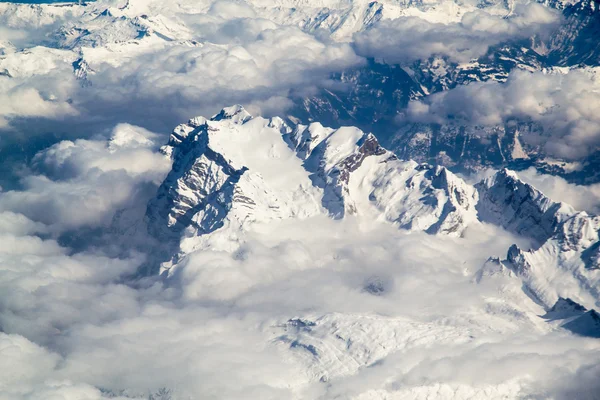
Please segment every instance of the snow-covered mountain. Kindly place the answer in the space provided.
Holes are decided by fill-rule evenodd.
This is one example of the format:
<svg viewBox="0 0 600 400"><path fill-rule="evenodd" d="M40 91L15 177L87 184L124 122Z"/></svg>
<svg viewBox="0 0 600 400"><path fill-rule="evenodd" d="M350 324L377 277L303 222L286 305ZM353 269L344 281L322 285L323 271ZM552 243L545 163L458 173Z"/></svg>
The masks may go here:
<svg viewBox="0 0 600 400"><path fill-rule="evenodd" d="M597 398L600 331L600 217L576 209L598 210L594 200L578 201L574 195L597 196L599 186L577 187L561 179L514 171L529 166L582 183L600 180L597 106L600 102L596 3L591 1L327 0L100 0L86 3L0 4L0 359L0 399L105 399L454 399Z"/></svg>
<svg viewBox="0 0 600 400"><path fill-rule="evenodd" d="M569 205L553 201L532 186L521 181L513 171L501 170L473 186L445 168L401 160L380 146L376 138L353 127L327 128L318 123L290 127L280 118L253 117L241 106L227 107L211 118L197 117L177 127L161 151L173 161L173 168L161 186L155 199L149 203L146 214L150 233L165 244L162 267L172 273L187 255L199 250L235 251L245 240L247 233L268 222L305 219L320 215L338 219L354 216L388 223L402 230L421 231L434 235L448 235L460 238L468 228L490 223L530 242L529 248L509 247L505 259L486 264L479 274L490 275L489 270L504 270L520 282L526 295L548 310L561 298L571 298L590 308L598 307L600 300L600 218L576 211Z"/></svg>
<svg viewBox="0 0 600 400"><path fill-rule="evenodd" d="M574 164L547 156L543 147L522 140L527 134L545 135L536 120L512 118L498 125L470 125L459 122L427 123L402 120L408 106L433 95L480 82L505 82L514 70L553 75L575 70L595 75L597 62L594 42L589 40L599 23L596 2L577 2L544 2L562 14L564 20L551 35L517 36L491 43L485 52L464 62L442 53L404 63L365 56L366 62L333 73L326 85L305 91L301 81L287 93L294 104L282 118L253 117L240 107L227 108L212 118L195 118L175 129L163 151L173 160L173 168L146 212L151 234L165 240L162 258L167 269L193 250L210 247L232 249L239 243L241 234L257 222L303 218L320 215L342 218L349 215L362 215L406 229L459 236L472 224L491 223L531 240L533 249L510 248L506 265L527 281L531 290L546 290L534 271L524 276L525 265L542 265L575 278L590 296L558 292L536 294L547 308L560 296L571 296L592 309L598 253L597 220L552 201L504 170L473 188L449 170L477 170L508 165L516 169L533 165L543 170L587 182L597 180L597 150ZM0 43L0 77L11 89L24 80L50 79L67 70L77 78L83 98L99 86L91 101L110 99L113 93L100 79L130 82L135 73L154 80L157 74L134 67L128 62L142 56L152 57L176 49L169 61L177 59L185 49L202 49L181 65L170 65L174 76L195 67L197 59L211 59L222 52L241 60L257 56L251 63L258 69L262 48L250 57L250 48L239 50L245 39L232 26L244 26L244 35L290 25L317 37L327 37L324 43L348 43L360 54L355 35L378 30L382 23L414 17L438 26L468 26L469 19L483 8L488 16L509 20L516 12L516 2L489 2L469 3L450 1L415 2L350 0L339 1L253 0L226 6L208 1L177 1L168 3L137 0L104 0L85 4L0 4L0 21L10 30L35 27L38 33L23 40L16 33ZM73 98L56 96L50 88L37 94L64 115L74 115ZM255 81L242 78L235 83L252 93L270 84L268 77ZM204 83L219 91L219 76L209 76ZM326 57L318 70L331 61ZM261 20L258 27L247 21ZM115 72L127 71L115 79Z"/></svg>
<svg viewBox="0 0 600 400"><path fill-rule="evenodd" d="M355 128L328 129L317 122L292 128L279 118L252 117L241 105L226 108L210 119L197 117L176 128L162 151L173 160L173 169L160 187L157 197L148 206L149 229L153 236L178 238L183 234L180 250L183 254L205 247L232 249L239 241L240 235L254 223L293 218L305 218L321 214L339 218L349 215L369 215L374 219L393 223L404 229L460 236L469 223L476 221L476 191L445 168L419 164L413 161L402 161L380 146L376 138Z"/></svg>
<svg viewBox="0 0 600 400"><path fill-rule="evenodd" d="M531 239L533 245L531 249L522 249L515 245L510 248L503 263L523 280L525 290L538 302L548 308L552 307L560 298L574 297L585 304L597 307L600 291L600 263L599 242L600 218L576 211L569 205L553 201L531 186L520 181L514 172L503 170L491 177L476 185L480 196L480 201L477 206L479 218L484 221L499 225L508 230Z"/></svg>
<svg viewBox="0 0 600 400"><path fill-rule="evenodd" d="M305 120L326 121L332 126L352 124L373 132L385 146L402 157L446 166L455 171L475 171L489 167L508 167L518 169L534 166L542 171L563 176L573 182L597 182L597 151L582 160L583 168L548 154L538 146L519 140L519 133L534 132L542 136L552 134L526 117L511 118L499 124L483 125L452 121L437 123L404 122L402 116L409 101L426 99L429 95L477 82L505 82L513 71L554 73L598 67L600 63L597 53L595 37L600 19L596 2L578 1L574 2L541 2L562 13L562 22L548 37L537 37L508 41L491 46L485 54L466 62L458 62L443 55L436 55L408 63L393 65L379 64L371 59L368 66L355 68L331 78L343 84L340 90L326 89L316 95L298 100L291 114Z"/></svg>

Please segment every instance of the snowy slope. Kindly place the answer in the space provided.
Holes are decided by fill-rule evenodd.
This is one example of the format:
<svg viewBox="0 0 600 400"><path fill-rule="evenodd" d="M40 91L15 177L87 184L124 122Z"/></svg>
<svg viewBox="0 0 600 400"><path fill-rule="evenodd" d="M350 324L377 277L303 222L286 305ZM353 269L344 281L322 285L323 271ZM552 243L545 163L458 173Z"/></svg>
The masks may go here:
<svg viewBox="0 0 600 400"><path fill-rule="evenodd" d="M210 1L177 0L167 3L151 0L101 0L81 7L73 4L19 5L4 3L0 5L0 20L10 29L37 28L39 32L31 42L14 41L10 35L0 43L0 74L13 77L44 76L55 66L62 70L71 70L80 80L82 86L92 86L96 72L106 80L114 77L102 75L107 69L118 68L139 57L160 54L173 50L173 59L187 54L186 49L203 48L196 57L211 58L226 53L245 60L248 56L235 45L267 28L296 27L319 37L325 35L337 42L353 42L355 33L368 31L382 21L389 21L402 17L416 17L435 24L461 26L461 19L469 13L485 10L486 15L500 17L513 15L515 2L490 2L466 3L447 0L418 2L383 0L378 1L344 0L310 2L298 0L274 1L250 0L229 4ZM317 121L332 127L352 125L373 133L383 145L403 158L443 165L457 171L474 171L486 166L519 168L534 165L543 170L562 174L577 181L593 181L597 179L588 168L575 174L546 158L544 152L534 146L523 146L513 128L504 124L487 127L454 124L436 125L408 124L398 127L395 119L410 101L473 82L488 81L504 82L513 70L544 71L556 66L596 65L596 52L588 39L597 29L598 14L593 3L547 2L548 6L564 12L566 22L548 43L539 38L524 38L491 46L484 55L465 62L458 62L438 54L403 65L380 65L381 60L370 60L367 65L333 74L332 78L338 85L320 89L316 94L299 93L292 96L295 106L287 113L306 123ZM517 130L537 129L524 120ZM591 157L589 165L596 165L598 161ZM36 64L29 62L35 53ZM156 75L149 72L148 80Z"/></svg>
<svg viewBox="0 0 600 400"><path fill-rule="evenodd" d="M480 201L477 205L480 219L497 225L531 240L533 245L531 249L521 249L515 244L509 249L504 263L522 279L528 294L549 310L560 298L572 298L579 303L591 308L598 307L600 296L599 242L600 218L576 211L567 204L554 202L536 189L520 180L514 172L502 170L477 185L480 195Z"/></svg>
<svg viewBox="0 0 600 400"><path fill-rule="evenodd" d="M538 190L520 180L515 172L503 169L491 177L487 178L476 186L480 195L480 200L477 206L479 218L483 221L498 225L516 234L532 239L535 245L540 246L556 233L560 225L576 212L567 204L554 202Z"/></svg>
<svg viewBox="0 0 600 400"><path fill-rule="evenodd" d="M36 281L52 282L38 264L49 257L44 253L17 260L7 284L26 305L11 300L4 305L12 314L7 327L27 336L39 309L52 339L76 353L55 355L61 376L103 389L91 398L145 398L149 380L191 390L184 398L243 398L253 398L328 399L508 399L548 397L548 381L573 376L598 359L600 327L600 218L553 200L506 169L472 186L442 165L471 170L517 162L534 163L545 159L539 149L521 143L520 135L538 127L528 121L498 126L479 126L411 124L398 131L399 113L409 102L462 85L484 81L504 82L512 70L540 71L552 64L594 63L595 46L587 41L595 26L595 13L565 16L581 35L564 30L549 45L528 40L495 46L481 58L462 63L436 56L406 65L388 65L373 59L349 70L332 69L331 79L315 89L300 78L292 95L278 78L280 70L313 62L314 53L298 51L305 45L330 56L303 75L311 75L353 51L353 35L398 17L418 17L439 25L458 23L467 13L483 9L495 16L508 16L516 6L513 1L285 0L212 1L102 0L85 5L0 5L0 25L9 27L7 39L0 38L0 84L8 89L49 77L64 94L64 114L75 115L77 102L68 96L101 88L100 97L129 99L125 90L148 81L162 97L175 79L186 89L164 98L160 105L192 108L185 95L202 99L231 86L257 96L271 84L283 87L271 101L289 106L287 95L298 103L280 118L255 116L239 105L226 108L209 118L198 116L176 127L158 155L149 137L124 131L94 145L98 152L117 153L116 170L137 168L128 149L142 148L152 155L145 163L170 164L170 171L145 208L125 209L115 213L110 234L136 237L121 246L148 239L141 231L148 228L149 267L130 281L136 264L122 278L95 267L81 274L85 286L44 286ZM274 31L291 40L292 59L285 58L255 80L242 73L248 68L262 70L274 48L246 43ZM99 319L78 316L88 311L88 304L67 321L50 319L83 304L72 292L102 311ZM60 241L52 252L62 251L59 273L71 281L77 273ZM99 272L118 282L104 295L87 282ZM12 282L24 265L39 270L20 287ZM25 26L39 28L40 34L24 40L12 32ZM225 55L242 61L224 72L219 59ZM50 88L37 96L52 105L61 105ZM295 42L299 29L320 39ZM549 2L550 6L574 12L571 2ZM211 68L197 70L193 81L186 73L204 62ZM68 143L50 151L60 160ZM60 297L60 303L43 303L47 296ZM148 93L141 90L132 98L143 101ZM105 364L104 376L91 366ZM73 73L78 81L60 80ZM146 80L131 79L139 72Z"/></svg>
<svg viewBox="0 0 600 400"><path fill-rule="evenodd" d="M196 117L175 129L162 151L173 160L173 169L161 186L157 196L148 206L149 229L154 236L176 239L183 234L185 238L178 247L184 254L200 248L232 249L254 222L327 215L337 219L349 215L358 215L392 223L404 229L460 236L468 224L477 223L475 207L477 196L475 190L446 169L401 161L380 146L374 136L350 127L333 130L317 123L292 129L279 118L266 119L252 116L240 106L226 108L210 119Z"/></svg>
<svg viewBox="0 0 600 400"><path fill-rule="evenodd" d="M298 0L273 1L251 0L228 5L221 5L210 0L201 1L181 0L166 3L154 0L100 0L81 6L74 4L0 4L0 19L10 30L36 27L41 31L36 43L19 43L17 51L36 44L73 51L93 68L102 62L118 65L132 56L166 47L185 45L197 45L204 42L215 43L214 30L219 28L224 38L228 33L217 26L227 21L237 21L243 25L247 19L258 18L282 26L295 26L309 33L328 32L335 41L351 41L353 34L363 31L381 20L412 16L434 23L457 23L464 14L478 9L482 6L492 15L506 15L512 6L503 2L488 2L481 6L449 0L426 2L403 2L387 0L376 1L356 0L307 2ZM9 41L1 47L11 49Z"/></svg>
<svg viewBox="0 0 600 400"><path fill-rule="evenodd" d="M522 279L526 294L548 310L562 297L568 297L590 308L596 307L600 298L599 238L600 218L576 211L569 205L552 201L541 192L523 181L512 171L502 170L473 187L444 168L401 160L380 146L375 137L352 127L336 129L327 128L318 123L291 128L282 119L254 117L240 106L232 106L209 119L197 117L175 129L163 152L173 160L173 168L147 209L150 233L169 244L163 267L169 268L194 251L204 249L235 251L253 228L273 221L296 220L322 215L337 219L353 216L392 224L400 229L460 237L468 227L476 227L483 223L495 225L522 238L532 246L521 249L515 244L508 250L506 260L489 261L479 273L478 281L490 276L509 276L513 284Z"/></svg>

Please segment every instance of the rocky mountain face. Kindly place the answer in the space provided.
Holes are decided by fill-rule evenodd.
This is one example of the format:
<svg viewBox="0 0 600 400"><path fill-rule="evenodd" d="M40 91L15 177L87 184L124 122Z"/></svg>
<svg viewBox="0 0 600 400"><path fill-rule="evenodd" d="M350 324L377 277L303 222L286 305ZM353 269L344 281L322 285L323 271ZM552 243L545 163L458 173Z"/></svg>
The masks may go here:
<svg viewBox="0 0 600 400"><path fill-rule="evenodd" d="M512 70L519 69L529 71L541 70L548 65L542 56L531 49L532 42L519 42L492 47L485 56L467 63L460 64L445 57L432 57L426 60L417 61L409 65L390 65L377 62L373 59L369 59L367 65L332 75L331 79L342 84L339 89L324 89L314 96L299 99L291 115L302 120L321 121L332 126L354 124L367 131L372 131L386 144L399 151L407 149L401 144L411 136L418 135L424 129L436 129L432 127L411 126L403 131L398 131L398 124L395 120L399 111L405 108L410 101L435 93L473 82L480 82L490 80L504 82ZM444 151L433 146L430 152L437 153ZM460 130L466 128L449 126L442 128Z"/></svg>
<svg viewBox="0 0 600 400"><path fill-rule="evenodd" d="M374 133L383 144L402 157L445 166L458 171L474 171L487 167L509 166L516 168L533 166L539 155L534 148L527 148L519 139L519 131L541 129L532 123L511 121L504 125L489 127L448 124L398 123L399 113L407 106L409 101L419 99L429 94L472 82L491 80L505 81L511 69L520 68L514 64L503 67L501 73L495 70L496 66L482 66L478 63L469 69L454 70L451 75L441 77L433 75L431 66L424 63L418 63L412 68L383 65L371 61L369 67L355 69L333 77L352 89L348 90L324 90L318 95L298 100L296 108L291 111L291 120L325 121L331 126L356 125L365 130ZM535 62L533 69L541 70L541 66Z"/></svg>
<svg viewBox="0 0 600 400"><path fill-rule="evenodd" d="M145 376L157 376L168 369L171 383L209 384L207 390L184 398L229 397L242 393L252 398L460 398L536 398L551 395L537 387L557 378L577 377L594 361L598 346L587 338L600 338L600 219L553 199L519 178L518 169L531 166L579 182L600 182L600 151L594 151L575 169L522 139L542 130L541 125L526 118L513 118L489 127L453 121L433 124L406 120L405 113L410 103L468 85L507 82L512 71L555 74L597 66L597 3L548 0L544 3L561 11L566 22L551 38L534 37L493 45L483 56L461 63L436 55L402 65L386 64L383 59L365 59L364 65L344 70L335 64L329 81L312 80L289 89L275 77L274 97L259 97L273 77L257 82L245 77L214 86L210 84L260 62L263 55L278 53L268 43L249 59L244 49L247 32L278 30L283 26L297 33L310 32L317 48L335 43L352 55L353 36L395 17L421 18L436 25L459 24L465 13L489 8L500 20L514 10L514 1L392 0L278 0L213 1L101 0L84 5L62 4L53 6L0 4L0 27L38 26L43 32L25 49L0 38L0 81L31 83L58 68L74 76L72 88L84 98L98 90L96 99L123 97L119 90L145 83L160 97L160 106L195 110L190 98L217 108L226 97L210 97L220 90L244 88L253 107L268 107L283 98L296 101L281 117L256 117L239 105L225 108L211 117L198 116L174 128L158 155L153 142L143 146L146 159L134 152L111 153L123 141L149 140L142 134L94 142L72 165L96 151L110 153L115 169L163 161L150 182L143 180L132 204L119 202L111 224L93 231L76 230L61 236L59 262L68 255L80 264L98 256L101 267L109 261L89 237L109 236L115 257L136 256L125 273L100 279L65 262L65 271L54 268L15 286L26 304L4 314L13 317L50 297L27 297L47 293L59 298L56 323L43 317L52 341L61 344L48 368L60 372L38 376L51 386L82 364L97 396L146 398L145 385L128 391L127 384L139 381L139 366L152 365ZM65 293L92 293L89 302L101 317L63 322ZM135 98L146 117L164 118L143 102L148 91L138 91L122 109L125 121ZM135 358L144 355L134 367L113 371L106 354ZM476 184L467 182L458 171L476 172L488 166L499 170ZM220 55L248 61L221 72ZM65 275L66 285L37 286L36 280L49 282L50 275ZM212 50L186 58L172 49ZM118 77L127 70L145 75L141 81ZM64 344L76 343L75 359L63 354ZM181 88L169 94L170 85L159 86L170 79L180 80ZM185 71L203 60L208 67L188 76ZM172 398L170 389L161 389L149 398ZM43 253L24 257L24 263L54 256ZM305 60L283 61L273 68L274 72ZM100 190L94 182L66 190ZM555 364L560 373L544 373L543 364ZM43 229L33 243L44 244L49 233ZM3 144L5 160L19 149ZM163 66L172 68L171 79L161 76ZM17 268L5 274L12 287ZM226 392L232 381L239 383L238 391ZM95 371L88 355L104 366ZM128 60L149 60L133 67ZM124 380L121 372L138 371ZM57 138L36 146L49 147ZM448 374L450 364L460 375Z"/></svg>
<svg viewBox="0 0 600 400"><path fill-rule="evenodd" d="M535 246L539 246L546 242L555 232L559 225L576 212L569 205L554 202L532 186L522 182L515 173L505 169L475 185L481 197L477 207L479 217L482 221L492 223L520 236L531 238Z"/></svg>
<svg viewBox="0 0 600 400"><path fill-rule="evenodd" d="M576 211L567 204L555 202L508 170L501 170L473 186L443 167L402 160L381 146L375 136L353 127L327 128L318 123L291 127L279 118L252 117L241 105L226 108L211 118L197 117L175 128L162 152L173 161L173 168L148 206L146 215L150 233L164 244L162 271L170 275L191 252L207 249L233 251L243 242L244 235L258 225L277 220L304 219L320 215L340 219L356 216L381 221L407 231L423 231L429 234L461 237L467 228L485 224L498 226L530 243L525 249L513 244L504 258L489 259L478 274L477 281L492 279L507 279L513 291L555 313L562 303L555 305L562 298L570 298L586 307L597 307L600 300L600 218Z"/></svg>
<svg viewBox="0 0 600 400"><path fill-rule="evenodd" d="M398 65L390 65L378 63L371 58L366 66L349 70L332 76L333 81L343 83L339 89L332 88L324 89L315 96L301 98L292 112L293 117L301 121L317 121L328 126L341 126L345 125L356 126L365 131L376 133L378 139L385 142L390 140L385 134L393 124L393 120L398 110L403 109L407 106L410 100L422 97L426 94L420 84L413 79L405 69Z"/></svg>
<svg viewBox="0 0 600 400"><path fill-rule="evenodd" d="M562 10L565 22L552 37L548 45L549 51L547 57L548 63L561 66L569 66L580 65L597 66L600 58L600 45L595 41L590 38L596 37L600 31L600 10L599 3L594 0L584 0L568 4L552 4L556 7Z"/></svg>
<svg viewBox="0 0 600 400"><path fill-rule="evenodd" d="M513 119L494 126L475 126L458 123L430 124L403 122L400 114L413 101L461 86L485 81L504 82L513 70L556 72L557 67L572 68L597 65L596 33L598 21L597 3L588 0L574 3L550 2L546 4L561 11L566 22L549 40L535 37L494 45L480 58L461 63L436 55L404 65L392 65L371 58L362 66L332 74L330 84L311 96L295 93L296 103L285 118L255 118L239 106L227 108L210 119L198 117L176 128L163 150L174 166L145 212L150 233L163 243L160 258L166 271L198 248L235 249L245 232L258 223L322 215L340 219L358 215L389 223L403 229L460 237L469 226L490 222L532 242L528 248L511 247L506 256L485 267L524 282L529 294L548 309L561 297L570 297L590 309L596 306L599 252L598 219L551 200L506 170L472 187L452 172L506 166L515 169L531 166L583 183L599 180L598 152L592 152L580 170L568 169L559 159L548 163L543 152L521 140L524 135L542 129L533 121ZM186 21L175 12L156 3L116 2L97 2L86 6L32 6L0 5L0 21L15 28L27 20L46 30L41 43L24 52L10 43L1 42L0 73L5 80L45 73L65 59L84 89L93 87L97 66L107 59L118 64L140 50L173 46L201 47L214 45L197 41ZM334 40L350 42L353 34L370 29L384 19L418 15L436 23L454 23L472 9L466 4L383 1L312 1L310 6L296 0L260 1L247 2L262 17L277 24L292 25L317 35L324 31ZM474 7L493 8L498 15L510 9L512 2L484 2ZM204 13L203 4L182 1L177 7L191 13ZM29 71L27 56L45 60ZM568 282L556 289L555 280ZM456 13L450 14L445 7L451 5Z"/></svg>
<svg viewBox="0 0 600 400"><path fill-rule="evenodd" d="M549 309L562 297L577 293L578 298L592 305L596 304L600 291L600 263L599 243L600 218L576 211L568 204L555 202L533 187L520 181L515 173L503 170L476 185L480 198L477 208L480 220L501 226L509 231L531 240L532 246L528 249L522 249L515 245L511 246L501 263L522 279L526 292L537 302ZM560 281L560 290L556 285Z"/></svg>

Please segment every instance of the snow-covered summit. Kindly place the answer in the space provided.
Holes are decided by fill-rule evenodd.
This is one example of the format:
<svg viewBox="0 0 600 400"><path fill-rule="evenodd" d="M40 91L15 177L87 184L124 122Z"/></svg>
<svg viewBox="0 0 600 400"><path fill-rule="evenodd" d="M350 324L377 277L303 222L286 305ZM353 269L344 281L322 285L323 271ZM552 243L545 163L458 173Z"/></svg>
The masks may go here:
<svg viewBox="0 0 600 400"><path fill-rule="evenodd" d="M495 174L476 185L480 195L480 200L477 206L479 218L483 221L498 225L514 233L532 239L537 246L542 244L557 231L559 225L572 215L575 214L575 210L567 204L555 202L534 187L521 181L515 172L503 169Z"/></svg>
<svg viewBox="0 0 600 400"><path fill-rule="evenodd" d="M197 117L175 128L162 152L173 160L173 168L148 206L149 231L155 236L177 240L184 235L179 251L185 253L201 247L231 248L238 240L240 235L254 224L276 220L324 215L339 218L349 215L358 215L395 224L401 228L460 236L468 224L477 223L475 205L478 197L475 189L444 168L403 161L381 147L374 136L351 127L336 129L326 128L317 123L292 127L280 118L253 117L241 106L227 107L211 118Z"/></svg>

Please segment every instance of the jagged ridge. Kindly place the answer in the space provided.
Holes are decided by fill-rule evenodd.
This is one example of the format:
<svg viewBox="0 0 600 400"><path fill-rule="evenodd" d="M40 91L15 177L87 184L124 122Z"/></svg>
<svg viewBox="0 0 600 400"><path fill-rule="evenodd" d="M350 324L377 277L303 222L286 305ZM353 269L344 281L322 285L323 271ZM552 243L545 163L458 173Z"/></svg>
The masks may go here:
<svg viewBox="0 0 600 400"><path fill-rule="evenodd" d="M346 127L333 130L316 123L291 127L279 118L268 119L250 116L240 105L225 109L210 119L198 117L176 128L162 151L173 160L173 168L148 206L147 215L150 233L156 237L176 242L182 234L188 238L187 250L206 246L206 235L225 227L230 239L256 222L265 222L273 219L300 218L323 214L338 218L350 215L361 215L397 224L400 228L460 236L469 223L477 223L475 206L477 195L475 189L444 168L402 161L379 145L375 137L356 128Z"/></svg>
<svg viewBox="0 0 600 400"><path fill-rule="evenodd" d="M600 220L563 203L554 202L538 190L520 180L513 171L502 170L474 186L469 185L445 168L401 160L381 146L374 136L352 127L327 128L318 123L291 126L279 118L266 119L252 116L240 105L224 109L210 119L199 117L177 127L162 151L173 160L173 168L148 206L147 215L150 233L171 246L165 251L172 259L164 266L169 267L193 250L210 248L233 250L255 223L320 215L343 218L354 215L391 223L403 229L459 236L471 225L483 222L499 226L530 241L531 248L510 247L505 259L490 260L475 280L499 276L522 280L525 294L548 310L563 296L592 307L600 300L599 239Z"/></svg>

